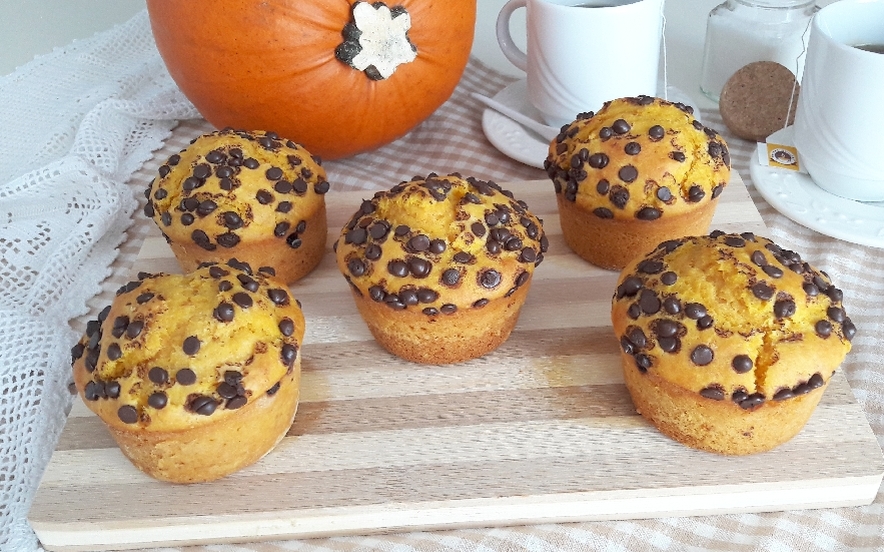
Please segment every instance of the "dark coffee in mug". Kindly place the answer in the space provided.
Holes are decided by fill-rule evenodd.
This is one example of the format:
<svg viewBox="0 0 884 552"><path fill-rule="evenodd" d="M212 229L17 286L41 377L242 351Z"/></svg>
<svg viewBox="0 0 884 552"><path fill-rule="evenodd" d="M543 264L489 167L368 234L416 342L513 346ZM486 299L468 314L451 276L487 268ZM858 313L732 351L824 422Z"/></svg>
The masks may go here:
<svg viewBox="0 0 884 552"><path fill-rule="evenodd" d="M862 50L880 54L884 54L884 43L879 44L864 44L854 45L855 48Z"/></svg>

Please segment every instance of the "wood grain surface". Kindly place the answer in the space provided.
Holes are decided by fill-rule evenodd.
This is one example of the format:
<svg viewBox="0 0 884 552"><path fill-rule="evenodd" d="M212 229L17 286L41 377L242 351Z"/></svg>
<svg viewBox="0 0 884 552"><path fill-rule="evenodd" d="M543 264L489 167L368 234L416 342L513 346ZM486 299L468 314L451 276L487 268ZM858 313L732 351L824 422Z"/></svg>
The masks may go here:
<svg viewBox="0 0 884 552"><path fill-rule="evenodd" d="M767 511L867 504L873 500L884 475L881 450L841 372L837 372L812 419L797 437L773 451L748 457L725 457L689 449L664 437L636 414L623 383L616 340L610 327L609 310L617 274L593 267L569 252L562 238L551 183L538 181L505 184L544 221L551 249L537 271L516 329L503 347L481 359L450 366L415 365L395 358L375 344L356 310L330 249L341 227L370 192L329 193L329 251L317 271L291 288L303 305L308 325L303 350L302 400L294 425L279 446L255 465L214 483L181 486L156 481L138 471L123 457L98 418L77 400L34 501L29 520L47 551L105 550L461 527ZM737 174L721 199L712 228L765 235L765 226ZM158 232L146 241L133 271L181 271Z"/></svg>

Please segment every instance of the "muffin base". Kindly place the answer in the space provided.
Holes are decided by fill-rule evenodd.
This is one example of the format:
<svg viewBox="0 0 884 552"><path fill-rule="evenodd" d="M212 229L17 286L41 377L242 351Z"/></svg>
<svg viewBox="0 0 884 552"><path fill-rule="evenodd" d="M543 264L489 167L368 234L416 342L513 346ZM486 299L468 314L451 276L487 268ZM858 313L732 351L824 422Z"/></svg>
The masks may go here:
<svg viewBox="0 0 884 552"><path fill-rule="evenodd" d="M458 310L454 313L429 316L414 307L396 312L384 303L380 303L353 293L356 306L376 341L390 353L409 361L426 364L450 364L480 357L494 350L507 340L516 323L530 286L530 279L510 296L492 300L483 307Z"/></svg>
<svg viewBox="0 0 884 552"><path fill-rule="evenodd" d="M320 262L325 252L328 230L325 205L323 203L317 210L304 219L307 224L305 232L299 235L302 243L298 248L289 247L285 237L272 237L272 228L268 230L269 238L259 241L241 242L232 248L217 247L214 251L208 251L192 242L171 242L170 246L177 260L185 272L194 271L202 262L212 262L225 263L231 258L249 263L253 269L268 266L275 268L277 280L290 284L309 274Z"/></svg>
<svg viewBox="0 0 884 552"><path fill-rule="evenodd" d="M110 432L123 453L138 469L159 480L175 483L196 483L217 480L256 462L273 449L285 435L293 422L299 400L300 368L298 360L296 366L281 382L279 390L273 395L265 394L217 422L185 430L158 432L108 426Z"/></svg>
<svg viewBox="0 0 884 552"><path fill-rule="evenodd" d="M713 217L718 200L708 201L690 213L676 216L665 216L655 221L603 219L582 209L573 202L565 200L561 194L556 194L561 227L566 244L579 256L589 262L604 269L619 270L626 266L634 257L648 253L665 240L707 233Z"/></svg>
<svg viewBox="0 0 884 552"><path fill-rule="evenodd" d="M735 403L727 399L720 401L705 398L656 376L652 373L640 373L632 356L621 353L626 385L637 411L665 435L689 447L726 455L746 455L770 450L794 437L806 424L820 400L828 383L804 395L782 401L767 401L752 411L745 410Z"/></svg>

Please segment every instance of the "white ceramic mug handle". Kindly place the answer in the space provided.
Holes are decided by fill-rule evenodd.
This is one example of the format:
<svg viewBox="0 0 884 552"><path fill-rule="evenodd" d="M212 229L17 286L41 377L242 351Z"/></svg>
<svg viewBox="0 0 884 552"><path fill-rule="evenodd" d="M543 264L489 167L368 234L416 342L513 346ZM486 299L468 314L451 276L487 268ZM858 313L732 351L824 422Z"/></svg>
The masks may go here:
<svg viewBox="0 0 884 552"><path fill-rule="evenodd" d="M527 55L516 46L513 40L510 30L510 20L513 13L516 9L526 7L527 0L509 0L501 10L498 16L496 26L496 33L498 42L501 49L506 58L517 67L523 71L527 71Z"/></svg>

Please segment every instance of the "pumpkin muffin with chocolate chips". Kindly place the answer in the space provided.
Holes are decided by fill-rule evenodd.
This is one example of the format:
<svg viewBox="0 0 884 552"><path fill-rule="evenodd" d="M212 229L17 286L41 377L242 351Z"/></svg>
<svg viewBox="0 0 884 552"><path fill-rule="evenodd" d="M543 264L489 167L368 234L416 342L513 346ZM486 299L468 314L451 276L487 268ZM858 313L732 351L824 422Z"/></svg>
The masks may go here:
<svg viewBox="0 0 884 552"><path fill-rule="evenodd" d="M181 152L173 155L159 169L159 173L146 190L145 214L156 222L184 270L189 272L204 262L224 262L233 257L256 266L273 266L281 280L291 283L303 277L315 268L324 254L327 231L324 195L330 188L319 159L299 145L272 132L225 129L200 136Z"/></svg>
<svg viewBox="0 0 884 552"><path fill-rule="evenodd" d="M281 440L291 425L298 405L300 384L300 348L306 325L299 305L282 282L272 277L272 269L263 268L254 273L247 264L232 260L225 264L207 264L186 275L143 274L119 290L113 302L87 325L86 333L72 351L74 383L86 406L100 417L124 454L137 467L154 478L177 483L205 482L221 478L259 460Z"/></svg>
<svg viewBox="0 0 884 552"><path fill-rule="evenodd" d="M717 453L740 455L769 450L791 439L802 429L818 404L832 375L850 350L856 329L842 305L842 293L827 275L815 269L794 252L778 247L772 240L750 234L715 233L666 241L648 254L633 260L621 273L612 306L612 323L620 343L625 383L639 412L663 433L689 446Z"/></svg>
<svg viewBox="0 0 884 552"><path fill-rule="evenodd" d="M582 258L602 268L620 270L634 257L648 252L664 239L707 233L720 195L730 178L730 157L725 140L716 132L695 120L691 107L647 96L637 96L608 101L597 113L582 113L551 142L544 166L555 187L562 231L567 245Z"/></svg>
<svg viewBox="0 0 884 552"><path fill-rule="evenodd" d="M357 306L377 342L396 356L415 362L438 364L453 363L482 356L500 346L511 333L527 295L535 267L540 264L549 245L540 220L531 213L526 204L496 184L453 173L444 177L435 174L401 183L364 201L345 227L335 245L338 266L348 282Z"/></svg>

